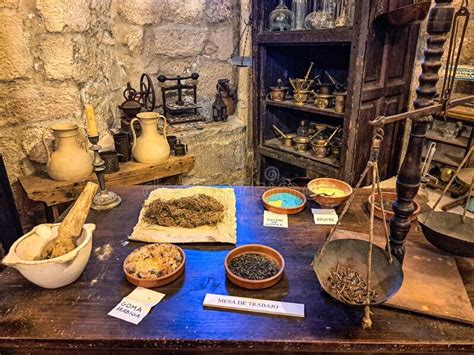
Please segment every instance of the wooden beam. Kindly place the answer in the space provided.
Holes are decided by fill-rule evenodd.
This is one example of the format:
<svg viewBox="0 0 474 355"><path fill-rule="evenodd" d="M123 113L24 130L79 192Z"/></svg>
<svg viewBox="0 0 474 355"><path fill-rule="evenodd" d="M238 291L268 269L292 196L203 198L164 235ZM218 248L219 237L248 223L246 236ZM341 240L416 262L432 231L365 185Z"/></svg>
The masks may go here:
<svg viewBox="0 0 474 355"><path fill-rule="evenodd" d="M167 177L174 176L189 172L193 167L195 160L195 155L188 155L178 157L172 156L164 162L153 164L146 164L134 162L128 162L120 166L120 170L116 173L106 174L106 186L112 188L115 186L120 186L135 185ZM44 175L33 175L20 177L19 180L27 195L31 200L44 202L48 206L53 206L58 204L75 200L81 192L87 181L97 181L95 174L90 176L87 180L75 182L55 181Z"/></svg>

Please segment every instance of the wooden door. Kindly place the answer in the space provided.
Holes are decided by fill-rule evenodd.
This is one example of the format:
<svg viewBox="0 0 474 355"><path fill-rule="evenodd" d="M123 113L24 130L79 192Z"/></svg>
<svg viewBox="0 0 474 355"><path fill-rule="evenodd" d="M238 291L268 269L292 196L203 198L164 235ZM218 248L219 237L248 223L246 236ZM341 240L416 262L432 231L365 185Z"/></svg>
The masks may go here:
<svg viewBox="0 0 474 355"><path fill-rule="evenodd" d="M371 0L368 34L365 51L364 75L361 90L359 113L357 123L354 152L358 159L353 159L354 183L365 167L369 157L371 140L373 129L368 122L380 115L393 115L407 110L419 29L419 25L385 29L385 32L374 28L372 20L380 13L413 3L411 0L388 1L384 0ZM384 126L385 136L380 155L380 171L382 180L397 175L402 146L404 127L403 123L400 122Z"/></svg>

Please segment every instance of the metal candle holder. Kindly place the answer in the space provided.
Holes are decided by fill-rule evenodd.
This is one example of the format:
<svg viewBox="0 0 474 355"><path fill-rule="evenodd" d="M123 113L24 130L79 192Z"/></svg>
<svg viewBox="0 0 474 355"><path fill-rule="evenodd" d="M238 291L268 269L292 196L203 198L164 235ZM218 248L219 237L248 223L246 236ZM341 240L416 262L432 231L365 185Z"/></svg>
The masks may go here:
<svg viewBox="0 0 474 355"><path fill-rule="evenodd" d="M100 191L95 195L91 208L95 210L104 210L113 208L117 206L121 203L121 198L115 193L107 190L105 186L105 164L104 160L100 157L99 151L102 147L98 144L99 136L88 136L89 141L92 145L90 148L94 153L93 167L98 179Z"/></svg>

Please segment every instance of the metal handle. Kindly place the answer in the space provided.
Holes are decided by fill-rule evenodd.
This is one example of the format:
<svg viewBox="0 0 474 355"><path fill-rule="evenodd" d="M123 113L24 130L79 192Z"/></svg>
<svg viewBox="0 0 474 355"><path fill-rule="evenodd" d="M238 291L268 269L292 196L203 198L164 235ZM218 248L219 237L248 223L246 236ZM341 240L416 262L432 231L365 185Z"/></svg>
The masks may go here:
<svg viewBox="0 0 474 355"><path fill-rule="evenodd" d="M272 125L272 128L284 138L287 138L287 135L282 132L279 128L274 125Z"/></svg>
<svg viewBox="0 0 474 355"><path fill-rule="evenodd" d="M162 118L164 120L163 133L163 134L166 139L167 135L167 120L165 116L163 115L158 115L158 119Z"/></svg>
<svg viewBox="0 0 474 355"><path fill-rule="evenodd" d="M134 122L139 122L140 126L141 125L139 119L135 117L135 118L132 119L130 123L130 128L132 132L133 139L132 148L132 152L135 149L137 137L136 138L136 133L134 127Z"/></svg>
<svg viewBox="0 0 474 355"><path fill-rule="evenodd" d="M325 147L328 143L329 145L329 143L338 131L339 131L340 127L337 127L336 129L327 140L325 144Z"/></svg>
<svg viewBox="0 0 474 355"><path fill-rule="evenodd" d="M83 136L84 144L84 149L89 155L90 151L88 145L88 137L86 128L82 127L83 132L84 132Z"/></svg>

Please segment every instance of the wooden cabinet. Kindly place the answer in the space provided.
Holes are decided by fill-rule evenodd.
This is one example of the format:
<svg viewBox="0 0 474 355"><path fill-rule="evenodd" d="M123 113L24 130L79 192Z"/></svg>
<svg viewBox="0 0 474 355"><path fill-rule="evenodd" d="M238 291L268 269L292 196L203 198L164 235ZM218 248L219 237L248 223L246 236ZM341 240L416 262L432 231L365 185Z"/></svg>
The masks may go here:
<svg viewBox="0 0 474 355"><path fill-rule="evenodd" d="M379 115L392 115L407 110L410 87L419 29L419 25L376 30L372 24L377 14L413 3L409 1L356 1L353 27L318 30L308 30L281 32L268 32L267 27L267 16L277 4L277 0L254 0L252 5L253 21L253 140L255 151L256 183L276 183L265 177L268 167L277 167L279 178L298 176L321 176L338 177L354 185L368 161L373 127L367 123ZM288 87L288 78L303 78L311 61L315 63L316 74L327 70L339 81L348 81L345 114L336 113L333 109L319 109L312 103L297 107L289 101L275 102L266 99L270 86L275 86L280 77ZM302 119L334 126L341 126L343 130L341 156L339 162L331 157L317 158L310 152L299 153L292 148L282 147L272 129L273 123L287 132L294 132ZM380 157L381 178L387 178L396 174L398 170L403 134L403 123L394 123L384 127L385 137ZM287 0L287 6L291 8L291 1Z"/></svg>
<svg viewBox="0 0 474 355"><path fill-rule="evenodd" d="M434 120L432 126L427 132L423 157L424 158L428 149L429 143L434 142L438 145L432 160L432 164L441 167L445 167L453 168L458 167L473 144L474 136L474 107L466 105L452 108L447 111L446 117L438 116L434 116ZM446 125L453 125L460 121L464 126L456 137L446 137L443 131ZM469 167L473 165L474 160L472 156L464 167Z"/></svg>

